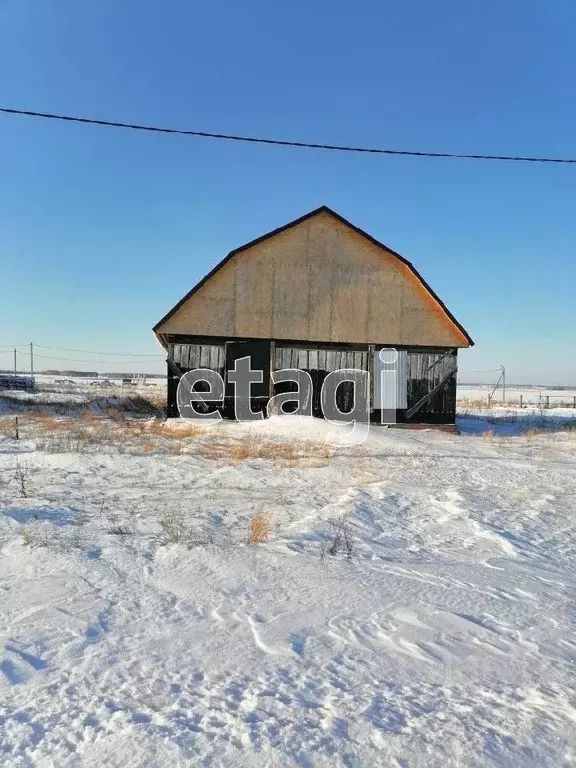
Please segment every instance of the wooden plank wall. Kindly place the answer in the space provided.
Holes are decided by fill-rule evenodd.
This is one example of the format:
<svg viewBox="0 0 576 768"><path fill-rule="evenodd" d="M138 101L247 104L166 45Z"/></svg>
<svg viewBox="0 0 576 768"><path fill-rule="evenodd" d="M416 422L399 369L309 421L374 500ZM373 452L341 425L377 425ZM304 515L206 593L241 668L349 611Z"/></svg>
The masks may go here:
<svg viewBox="0 0 576 768"><path fill-rule="evenodd" d="M204 368L219 371L222 376L225 368L225 345L212 345L198 344L194 345L186 344L174 344L174 359L183 371Z"/></svg>
<svg viewBox="0 0 576 768"><path fill-rule="evenodd" d="M280 347L276 346L274 370L294 368L305 370L320 370L328 372L344 369L351 369L368 370L368 351L340 349L302 349L294 347Z"/></svg>
<svg viewBox="0 0 576 768"><path fill-rule="evenodd" d="M408 409L414 405L425 395L431 391L450 373L454 374L448 381L414 416L412 420L416 422L426 421L426 417L445 415L450 416L455 414L456 404L456 380L457 358L455 353L423 352L424 351L414 352L409 351L407 357L407 401Z"/></svg>
<svg viewBox="0 0 576 768"><path fill-rule="evenodd" d="M312 378L313 392L312 412L314 416L322 417L321 398L322 385L328 373L343 369L368 370L368 352L360 350L338 349L310 349L294 347L277 347L275 351L274 369L300 369L308 372ZM344 382L338 388L336 398L340 411L349 412L354 406L354 385L349 382ZM294 391L296 387L287 382L275 386L274 393ZM291 408L284 409L288 412Z"/></svg>
<svg viewBox="0 0 576 768"><path fill-rule="evenodd" d="M344 369L354 369L369 370L368 350L332 349L320 349L276 346L273 355L273 370L296 368L308 371L312 377L314 386L314 413L319 416L321 385L328 372ZM456 373L457 361L456 353L417 351L407 351L407 407L410 408L437 385L450 373ZM174 360L183 371L199 368L216 370L225 378L225 344L174 344ZM456 405L456 376L454 375L414 416L411 421L418 422L454 420ZM353 389L351 384L343 384L338 390L338 401L342 410L349 410L353 401ZM290 384L276 386L275 391L290 391Z"/></svg>

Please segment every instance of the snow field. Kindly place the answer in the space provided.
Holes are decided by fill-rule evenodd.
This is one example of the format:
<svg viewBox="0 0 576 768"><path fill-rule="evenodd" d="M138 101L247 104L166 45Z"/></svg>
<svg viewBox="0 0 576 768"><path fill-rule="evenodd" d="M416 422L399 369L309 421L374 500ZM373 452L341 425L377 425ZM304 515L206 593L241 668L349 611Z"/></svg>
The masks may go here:
<svg viewBox="0 0 576 768"><path fill-rule="evenodd" d="M518 436L478 418L463 421L464 435L374 429L363 446L348 446L340 429L320 421L306 427L291 417L277 417L256 425L223 424L209 431L179 423L86 416L64 419L42 414L22 414L19 441L13 440L11 416L0 419L0 728L0 764L10 766L384 766L572 766L576 734L574 601L576 581L576 432L562 430ZM269 534L262 544L247 543L254 513L267 517ZM337 525L344 524L353 551L340 546L330 554Z"/></svg>

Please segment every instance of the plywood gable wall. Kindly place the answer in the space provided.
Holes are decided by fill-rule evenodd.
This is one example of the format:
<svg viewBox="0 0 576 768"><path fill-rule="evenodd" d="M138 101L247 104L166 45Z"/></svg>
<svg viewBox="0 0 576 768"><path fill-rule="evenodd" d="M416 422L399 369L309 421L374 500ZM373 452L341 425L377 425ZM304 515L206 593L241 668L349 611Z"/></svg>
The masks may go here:
<svg viewBox="0 0 576 768"><path fill-rule="evenodd" d="M326 212L322 212L236 254L183 303L155 332L162 334L214 335L223 337L294 339L311 341L469 347L468 340L410 269L400 260Z"/></svg>

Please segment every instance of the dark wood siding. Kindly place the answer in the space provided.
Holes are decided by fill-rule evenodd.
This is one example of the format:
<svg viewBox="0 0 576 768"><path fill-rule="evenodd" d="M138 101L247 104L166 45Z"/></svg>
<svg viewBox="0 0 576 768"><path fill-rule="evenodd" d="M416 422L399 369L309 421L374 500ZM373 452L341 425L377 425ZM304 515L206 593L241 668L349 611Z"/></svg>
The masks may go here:
<svg viewBox="0 0 576 768"><path fill-rule="evenodd" d="M322 417L321 398L322 385L327 375L331 372L344 369L368 370L368 351L360 349L338 348L287 347L276 346L274 366L275 370L288 369L299 369L307 372L312 380L313 391L312 412L315 417ZM353 409L355 397L354 386L351 382L344 382L337 389L336 400L338 407L345 414ZM297 387L295 383L285 382L274 386L274 395L283 392L295 391ZM290 412L290 406L286 406L284 412Z"/></svg>
<svg viewBox="0 0 576 768"><path fill-rule="evenodd" d="M407 410L413 407L425 396L432 392L442 381L446 382L423 405L409 420L418 423L453 423L455 419L456 401L456 380L457 358L455 349L445 352L409 351L407 355Z"/></svg>
<svg viewBox="0 0 576 768"><path fill-rule="evenodd" d="M398 349L406 350L406 374L407 410L398 410L396 417L397 422L450 424L455 422L457 349L443 349L409 348L399 345ZM372 370L370 355L380 349L381 345L324 344L298 341L277 340L272 348L271 361L273 370L296 368L309 372L313 382L313 414L321 416L320 393L323 381L329 372L346 368ZM226 379L226 339L173 335L168 338L174 362L181 373L196 368L208 368L217 371ZM339 408L345 412L353 407L353 385L349 383L339 386L337 395ZM177 416L176 399L177 378L169 369L168 395L168 410L170 416ZM294 390L295 386L288 382L274 387L274 393ZM413 415L406 416L429 393L433 393ZM373 411L373 417L378 422L378 411Z"/></svg>
<svg viewBox="0 0 576 768"><path fill-rule="evenodd" d="M222 376L225 369L225 345L221 344L173 344L173 351L174 362L184 371L203 368L219 371Z"/></svg>

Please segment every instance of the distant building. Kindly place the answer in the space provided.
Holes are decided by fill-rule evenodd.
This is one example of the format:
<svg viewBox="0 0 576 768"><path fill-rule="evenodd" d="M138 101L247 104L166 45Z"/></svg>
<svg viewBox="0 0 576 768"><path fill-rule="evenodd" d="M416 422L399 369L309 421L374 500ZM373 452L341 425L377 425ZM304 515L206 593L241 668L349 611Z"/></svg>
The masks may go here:
<svg viewBox="0 0 576 768"><path fill-rule="evenodd" d="M217 370L224 378L236 359L248 355L264 370L263 384L252 386L253 401L262 405L283 385L271 385L269 372L291 366L309 371L314 383L314 412L319 413L321 385L328 372L346 368L361 368L372 374L369 395L373 419L379 421L384 408L391 416L386 421L408 424L453 424L455 420L457 350L473 345L472 339L410 262L328 208L323 206L231 252L158 322L153 330L168 354L168 413L177 416L176 393L179 378L187 371L199 367ZM397 359L394 381L379 377L387 360ZM341 400L345 403L351 394L342 384ZM230 389L227 384L225 406L229 406Z"/></svg>

